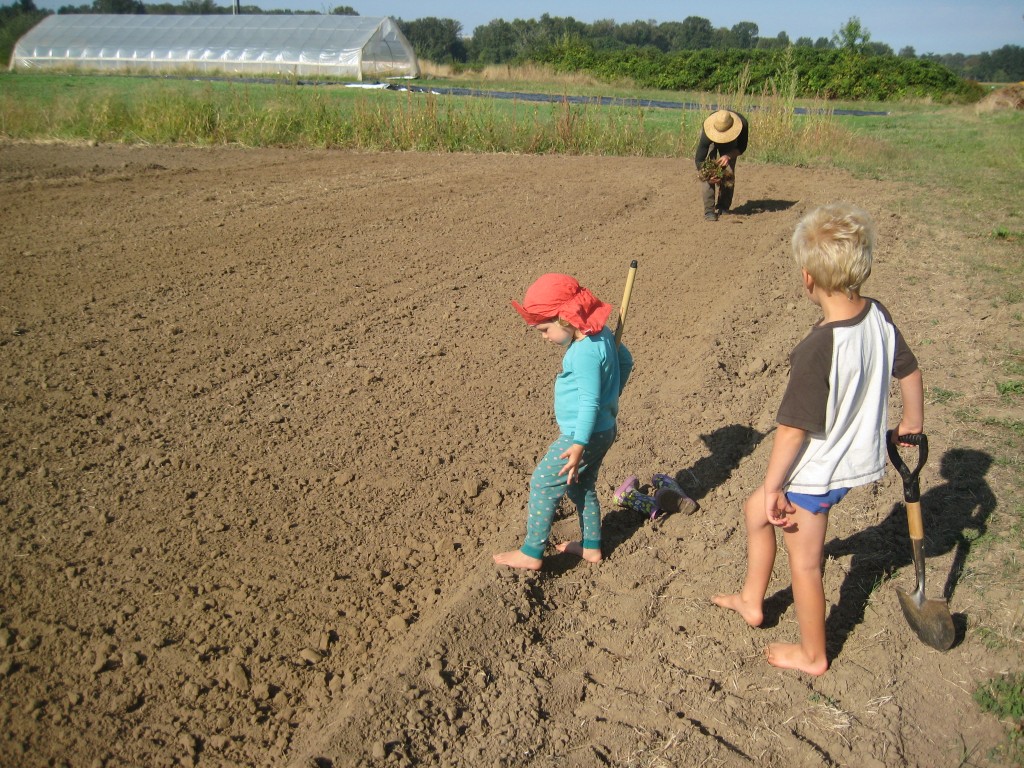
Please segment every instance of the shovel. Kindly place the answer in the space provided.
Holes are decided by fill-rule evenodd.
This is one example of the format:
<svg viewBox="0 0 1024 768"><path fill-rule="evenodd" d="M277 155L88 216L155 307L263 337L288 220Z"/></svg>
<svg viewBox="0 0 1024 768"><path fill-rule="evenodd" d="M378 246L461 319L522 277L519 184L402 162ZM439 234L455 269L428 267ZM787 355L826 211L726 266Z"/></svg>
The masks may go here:
<svg viewBox="0 0 1024 768"><path fill-rule="evenodd" d="M623 332L625 327L626 313L627 313L638 264L637 260L632 260L628 272L622 301L620 305L617 327L614 335L616 347L620 345Z"/></svg>
<svg viewBox="0 0 1024 768"><path fill-rule="evenodd" d="M901 457L898 447L890 430L886 436L887 449L890 460L903 479L904 492L916 579L916 589L910 595L897 587L897 595L906 620L922 641L937 650L946 651L952 646L955 638L955 628L945 600L925 597L925 565L923 549L924 532L920 501L919 474L927 458L928 452L927 436L923 434L911 434L898 437L897 441L915 445L919 448L919 461L912 471Z"/></svg>

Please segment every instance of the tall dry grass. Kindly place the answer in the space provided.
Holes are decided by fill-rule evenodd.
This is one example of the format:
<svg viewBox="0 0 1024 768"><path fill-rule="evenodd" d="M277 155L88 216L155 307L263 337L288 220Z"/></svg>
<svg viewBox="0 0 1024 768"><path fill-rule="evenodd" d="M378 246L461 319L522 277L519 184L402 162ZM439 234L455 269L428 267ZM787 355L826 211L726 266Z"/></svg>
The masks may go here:
<svg viewBox="0 0 1024 768"><path fill-rule="evenodd" d="M506 64L494 64L481 67L468 67L461 65L439 64L421 59L420 64L421 77L425 79L437 79L454 82L464 82L473 83L484 82L504 85L541 84L548 86L598 87L602 85L601 81L586 73L558 73L549 67L534 63L516 65Z"/></svg>

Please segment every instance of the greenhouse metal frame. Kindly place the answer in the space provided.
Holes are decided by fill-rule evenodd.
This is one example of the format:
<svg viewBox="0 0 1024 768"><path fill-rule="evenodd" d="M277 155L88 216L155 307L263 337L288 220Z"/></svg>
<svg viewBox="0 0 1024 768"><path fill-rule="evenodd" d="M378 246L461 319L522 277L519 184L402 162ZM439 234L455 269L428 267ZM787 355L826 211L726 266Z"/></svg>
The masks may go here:
<svg viewBox="0 0 1024 768"><path fill-rule="evenodd" d="M179 71L238 74L281 74L307 76L330 76L361 80L370 77L418 77L418 62L411 45L391 18L332 15L166 15L62 14L48 16L17 41L12 56L10 69L70 68L105 71L156 72Z"/></svg>

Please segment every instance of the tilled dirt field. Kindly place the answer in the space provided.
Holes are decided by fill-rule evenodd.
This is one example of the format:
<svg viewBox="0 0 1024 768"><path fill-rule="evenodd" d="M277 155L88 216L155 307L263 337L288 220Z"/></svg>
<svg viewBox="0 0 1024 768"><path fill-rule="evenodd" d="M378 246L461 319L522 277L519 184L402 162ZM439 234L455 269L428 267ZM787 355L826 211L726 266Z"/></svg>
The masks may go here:
<svg viewBox="0 0 1024 768"><path fill-rule="evenodd" d="M1020 667L1021 589L1012 513L1021 493L1002 457L1021 454L991 423L1016 406L995 395L996 364L1022 326L1012 306L982 296L964 257L996 246L970 234L975 222L924 221L905 211L909 189L836 173L740 164L735 212L715 224L703 221L691 162L649 159L45 146L0 145L0 399L3 409L0 509L0 762L6 766L942 766L999 764L1007 728L971 700L978 683ZM740 503L761 482L791 349L818 316L802 295L788 245L794 223L811 207L837 199L862 204L877 218L881 248L865 293L886 302L920 358L930 393L925 415L932 453L922 478L930 596L949 595L959 634L945 654L921 644L903 618L894 590L914 584L899 478L855 490L832 515L825 578L832 669L820 679L773 669L762 658L767 642L797 638L786 559L780 552L765 628L753 630L707 597L740 586L746 557ZM495 568L490 555L521 543L529 474L556 432L550 399L561 352L529 332L509 305L541 272L571 272L603 299L618 305L630 259L640 261L625 336L637 362L601 481L607 559L597 567L553 553L537 575ZM654 472L673 473L701 505L697 513L647 521L612 504L611 491L630 473L647 482ZM576 537L575 516L567 511L554 530L558 541Z"/></svg>

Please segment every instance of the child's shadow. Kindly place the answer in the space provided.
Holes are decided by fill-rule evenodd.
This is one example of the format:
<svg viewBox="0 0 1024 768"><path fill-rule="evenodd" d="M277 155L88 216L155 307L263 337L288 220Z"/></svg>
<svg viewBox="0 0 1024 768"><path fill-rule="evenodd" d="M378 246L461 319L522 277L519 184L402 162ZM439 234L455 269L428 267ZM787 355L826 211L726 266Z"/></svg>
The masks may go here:
<svg viewBox="0 0 1024 768"><path fill-rule="evenodd" d="M766 435L748 426L736 424L717 429L701 438L710 450L710 454L700 459L690 468L680 470L674 473L675 480L693 500L698 501L707 496L709 492L726 482L745 457L751 454Z"/></svg>
<svg viewBox="0 0 1024 768"><path fill-rule="evenodd" d="M765 436L751 427L736 424L717 429L701 438L710 451L709 455L701 458L691 467L673 472L667 471L693 500L698 501L706 496L713 489L727 480L743 458L751 453ZM602 545L605 557L609 555L648 521L647 517L631 509L616 507L606 514L603 519ZM659 523L669 517L669 513L663 513L656 519ZM649 483L649 478L641 478L641 485ZM652 475L663 470L655 468Z"/></svg>
<svg viewBox="0 0 1024 768"><path fill-rule="evenodd" d="M987 519L996 506L996 499L985 478L993 459L987 454L973 449L951 449L941 459L940 473L946 482L923 493L921 499L925 539L926 597L951 598L961 575L973 540L985 532ZM826 633L829 657L836 658L855 626L861 623L872 592L898 569L913 564L905 505L900 501L894 505L888 516L877 525L845 538L828 542L825 548L826 557L852 555L849 570L840 588L839 598L826 619ZM792 601L791 589L786 588L765 601L765 626L773 626ZM954 558L941 592L927 576L935 576L934 568L929 565L928 558L945 554L954 551ZM911 567L908 573L901 575L901 588L909 594L916 587L914 571ZM958 643L962 638L966 623L963 616L954 616Z"/></svg>

